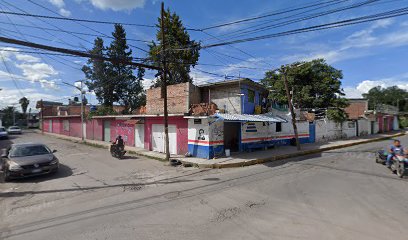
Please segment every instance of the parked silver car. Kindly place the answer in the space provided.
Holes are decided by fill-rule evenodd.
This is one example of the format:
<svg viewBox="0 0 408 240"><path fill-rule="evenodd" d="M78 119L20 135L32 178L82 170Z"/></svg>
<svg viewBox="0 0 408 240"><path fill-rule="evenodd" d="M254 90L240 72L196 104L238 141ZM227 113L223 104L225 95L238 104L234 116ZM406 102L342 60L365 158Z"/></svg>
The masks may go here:
<svg viewBox="0 0 408 240"><path fill-rule="evenodd" d="M4 176L4 180L7 181L11 179L28 177L30 176L48 174L57 172L59 167L59 161L54 154L57 150L51 151L45 144L24 143L19 144L12 144L10 148L6 149L3 149L2 158L2 162L1 166Z"/></svg>
<svg viewBox="0 0 408 240"><path fill-rule="evenodd" d="M16 126L10 126L7 130L8 134L22 134L22 131L20 127Z"/></svg>
<svg viewBox="0 0 408 240"><path fill-rule="evenodd" d="M7 139L8 137L8 133L5 128L0 126L0 139Z"/></svg>

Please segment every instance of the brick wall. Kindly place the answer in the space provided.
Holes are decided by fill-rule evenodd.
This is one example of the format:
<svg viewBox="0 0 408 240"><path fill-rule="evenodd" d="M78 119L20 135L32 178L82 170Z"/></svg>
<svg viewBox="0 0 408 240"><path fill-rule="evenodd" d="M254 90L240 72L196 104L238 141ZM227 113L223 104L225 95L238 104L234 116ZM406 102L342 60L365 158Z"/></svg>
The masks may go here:
<svg viewBox="0 0 408 240"><path fill-rule="evenodd" d="M366 100L349 100L349 106L345 108L345 110L349 117L349 119L357 119L363 116L365 111L368 110L368 101Z"/></svg>
<svg viewBox="0 0 408 240"><path fill-rule="evenodd" d="M217 86L213 88L210 89L210 92L211 102L215 103L220 110L225 110L225 112L233 114L241 114L241 96L237 95L240 93L239 86L237 85L229 85L227 86Z"/></svg>
<svg viewBox="0 0 408 240"><path fill-rule="evenodd" d="M188 112L189 108L189 97L190 87L189 87L191 83L180 83L182 84L171 85L167 87L168 103L168 113L177 113L179 114ZM161 88L147 89L146 104L146 114L163 114L164 110L163 109L163 99L161 95Z"/></svg>

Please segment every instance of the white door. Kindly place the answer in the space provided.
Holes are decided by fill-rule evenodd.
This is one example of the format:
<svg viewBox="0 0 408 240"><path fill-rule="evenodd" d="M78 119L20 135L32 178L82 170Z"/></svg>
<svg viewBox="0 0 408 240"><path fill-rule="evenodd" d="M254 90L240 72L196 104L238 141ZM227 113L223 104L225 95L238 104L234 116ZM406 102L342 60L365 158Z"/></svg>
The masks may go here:
<svg viewBox="0 0 408 240"><path fill-rule="evenodd" d="M49 120L48 132L52 133L53 132L53 128L52 127L53 121L51 120Z"/></svg>
<svg viewBox="0 0 408 240"><path fill-rule="evenodd" d="M144 124L136 124L135 127L135 147L144 148Z"/></svg>
<svg viewBox="0 0 408 240"><path fill-rule="evenodd" d="M169 136L169 148L170 154L177 154L177 130L175 125L170 125L168 126Z"/></svg>
<svg viewBox="0 0 408 240"><path fill-rule="evenodd" d="M155 151L159 152L163 152L165 151L164 144L164 125L158 124L152 124L152 150Z"/></svg>
<svg viewBox="0 0 408 240"><path fill-rule="evenodd" d="M165 142L164 125L162 124L152 124L152 150L154 151L161 152L165 152ZM176 126L174 125L169 125L169 146L170 154L177 154L177 137Z"/></svg>

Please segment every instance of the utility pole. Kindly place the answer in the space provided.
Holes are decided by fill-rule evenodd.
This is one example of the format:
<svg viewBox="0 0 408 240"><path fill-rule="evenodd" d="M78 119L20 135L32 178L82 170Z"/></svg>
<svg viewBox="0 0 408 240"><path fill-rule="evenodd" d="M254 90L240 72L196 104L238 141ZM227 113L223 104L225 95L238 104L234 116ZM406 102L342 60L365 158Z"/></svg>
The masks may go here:
<svg viewBox="0 0 408 240"><path fill-rule="evenodd" d="M164 16L164 2L162 2L161 7L161 31L162 53L162 63L163 67L162 72L162 90L164 109L164 120L165 142L165 152L166 156L165 157L166 161L170 160L169 144L168 131L168 118L167 97L167 82L166 77L167 73L166 58L166 46L165 37Z"/></svg>
<svg viewBox="0 0 408 240"><path fill-rule="evenodd" d="M296 117L294 112L294 108L292 102L291 95L289 89L287 78L287 71L286 66L282 66L282 68L284 79L284 83L287 97L288 101L288 105L290 110L292 121L293 128L295 136L297 150L301 150L300 145L297 128L296 121Z"/></svg>
<svg viewBox="0 0 408 240"><path fill-rule="evenodd" d="M43 117L44 113L43 110L44 112L43 105L43 101L42 98L40 102L41 114L41 130L43 135L44 133L44 122Z"/></svg>
<svg viewBox="0 0 408 240"><path fill-rule="evenodd" d="M81 83L80 89L79 89L81 93L80 95L81 97L81 136L83 142L84 140L84 111L83 100L84 102L83 95L83 82L81 79L80 83Z"/></svg>
<svg viewBox="0 0 408 240"><path fill-rule="evenodd" d="M81 138L83 142L84 140L84 115L83 94L84 94L83 87L83 80L78 80L80 81L76 81L81 83L80 87L78 87L73 84L65 82L62 82L62 83L75 88L80 91L81 105L81 109L80 107L81 112L80 117L81 115Z"/></svg>

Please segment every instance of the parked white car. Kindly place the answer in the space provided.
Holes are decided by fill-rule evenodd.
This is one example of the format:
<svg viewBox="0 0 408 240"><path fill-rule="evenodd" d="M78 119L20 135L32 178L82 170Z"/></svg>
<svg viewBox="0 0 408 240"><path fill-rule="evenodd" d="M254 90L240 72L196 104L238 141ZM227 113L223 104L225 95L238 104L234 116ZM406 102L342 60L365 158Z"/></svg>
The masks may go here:
<svg viewBox="0 0 408 240"><path fill-rule="evenodd" d="M8 137L8 133L5 128L0 126L0 139L7 139Z"/></svg>
<svg viewBox="0 0 408 240"><path fill-rule="evenodd" d="M22 134L22 131L20 127L16 126L10 126L7 131L9 135L10 134Z"/></svg>

